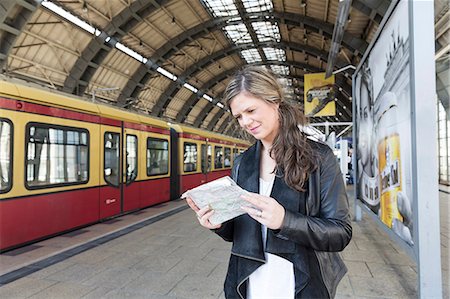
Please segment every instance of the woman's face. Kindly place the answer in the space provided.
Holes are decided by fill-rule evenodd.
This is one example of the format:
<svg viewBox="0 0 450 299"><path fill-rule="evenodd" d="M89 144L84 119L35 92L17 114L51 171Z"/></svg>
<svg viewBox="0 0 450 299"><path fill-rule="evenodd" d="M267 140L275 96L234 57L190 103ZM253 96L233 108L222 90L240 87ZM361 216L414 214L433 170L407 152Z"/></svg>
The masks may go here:
<svg viewBox="0 0 450 299"><path fill-rule="evenodd" d="M278 132L279 126L278 104L269 103L246 92L242 92L231 100L230 107L233 115L238 121L240 126L257 139L262 141L266 141L272 143Z"/></svg>
<svg viewBox="0 0 450 299"><path fill-rule="evenodd" d="M368 88L367 84L361 84L360 97L360 103L358 111L358 116L359 120L358 125L358 158L362 163L365 168L370 166L369 164L372 151L374 134L373 129L373 120L372 109L370 106Z"/></svg>

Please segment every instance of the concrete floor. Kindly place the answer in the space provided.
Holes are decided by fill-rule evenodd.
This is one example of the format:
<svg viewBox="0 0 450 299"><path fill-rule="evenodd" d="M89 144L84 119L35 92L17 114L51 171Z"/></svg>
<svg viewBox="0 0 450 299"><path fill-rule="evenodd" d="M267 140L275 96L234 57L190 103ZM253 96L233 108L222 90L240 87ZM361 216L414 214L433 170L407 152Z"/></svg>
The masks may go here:
<svg viewBox="0 0 450 299"><path fill-rule="evenodd" d="M192 210L184 209L171 216L150 224L107 242L80 253L6 284L0 287L0 298L152 298L156 299L189 298L224 298L222 288L231 246L209 231L200 227ZM368 217L364 216L362 221L353 223L353 238L350 244L341 254L350 270L339 285L336 298L418 298L417 279L417 268L414 262L375 225ZM441 230L441 246L444 298L450 298L449 260L450 256L449 232L450 224L450 194L440 192ZM43 241L44 246L49 244L63 252L66 245L55 245L55 239ZM167 204L157 211L169 210L180 206L180 202ZM6 257L3 253L0 257L1 264L13 269L10 258L5 264ZM106 224L99 224L82 230L104 231L94 227ZM120 222L125 220L128 226L132 216L125 216ZM51 254L41 254L41 259L50 257ZM66 242L73 248L72 239ZM75 235L81 241L83 234ZM19 253L16 257L16 264L20 257ZM33 255L30 250L26 256ZM93 238L88 232L89 240Z"/></svg>

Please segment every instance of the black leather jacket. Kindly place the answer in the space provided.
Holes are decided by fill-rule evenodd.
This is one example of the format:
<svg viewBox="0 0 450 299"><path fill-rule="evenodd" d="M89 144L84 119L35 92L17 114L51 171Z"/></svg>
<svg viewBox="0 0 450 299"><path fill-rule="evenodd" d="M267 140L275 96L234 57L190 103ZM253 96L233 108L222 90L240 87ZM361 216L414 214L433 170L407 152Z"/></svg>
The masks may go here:
<svg viewBox="0 0 450 299"><path fill-rule="evenodd" d="M321 143L311 141L311 144L318 154L318 168L309 177L306 192L299 192L287 186L281 176L276 176L271 195L284 207L286 212L282 227L278 230L268 230L266 245L266 251L284 258L292 262L294 266L296 298L334 298L338 283L348 270L337 252L343 250L350 241L352 234L352 229L348 206L348 201L341 173L334 155L329 147ZM233 242L229 265L224 287L226 298L245 298L247 281L250 274L265 262L261 233L261 225L246 214L244 214L225 223L215 232L225 240ZM236 159L233 169L233 177L241 187L251 192L259 193L259 167L261 143L259 141Z"/></svg>

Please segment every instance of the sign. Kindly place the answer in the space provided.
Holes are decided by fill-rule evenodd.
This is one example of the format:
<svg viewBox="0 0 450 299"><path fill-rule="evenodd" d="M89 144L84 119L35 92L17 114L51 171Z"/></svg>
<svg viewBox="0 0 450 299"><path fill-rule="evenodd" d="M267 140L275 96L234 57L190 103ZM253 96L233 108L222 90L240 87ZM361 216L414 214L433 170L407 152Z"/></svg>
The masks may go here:
<svg viewBox="0 0 450 299"><path fill-rule="evenodd" d="M335 94L334 90L335 76L333 75L326 79L325 78L325 73L319 73L315 74L304 74L304 107L305 115L310 117L329 116L336 116L336 111Z"/></svg>

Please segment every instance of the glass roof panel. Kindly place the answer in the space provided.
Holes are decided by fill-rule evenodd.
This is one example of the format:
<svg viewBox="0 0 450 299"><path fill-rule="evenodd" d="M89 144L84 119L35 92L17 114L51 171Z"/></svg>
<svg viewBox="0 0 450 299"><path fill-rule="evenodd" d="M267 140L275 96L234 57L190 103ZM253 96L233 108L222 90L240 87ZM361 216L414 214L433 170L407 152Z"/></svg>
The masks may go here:
<svg viewBox="0 0 450 299"><path fill-rule="evenodd" d="M247 12L252 13L250 12L255 12L272 11L273 9L273 4L271 0L243 0L242 2Z"/></svg>
<svg viewBox="0 0 450 299"><path fill-rule="evenodd" d="M270 22L253 22L252 24L253 28L256 33L258 40L261 42L267 41L280 42L281 38L278 26L279 25L275 23L273 24Z"/></svg>
<svg viewBox="0 0 450 299"><path fill-rule="evenodd" d="M263 50L268 60L286 61L286 55L284 50L283 49L271 48L263 48Z"/></svg>
<svg viewBox="0 0 450 299"><path fill-rule="evenodd" d="M245 25L246 24L239 24L235 25L229 25L224 27L225 32L226 32L231 40L235 43L248 43L252 42L251 37Z"/></svg>
<svg viewBox="0 0 450 299"><path fill-rule="evenodd" d="M274 65L269 66L271 67L272 71L280 75L289 75L289 67L286 66Z"/></svg>
<svg viewBox="0 0 450 299"><path fill-rule="evenodd" d="M203 0L204 4L206 5L213 15L214 17L218 17L231 16L238 15L238 11L236 6L235 5L233 0Z"/></svg>
<svg viewBox="0 0 450 299"><path fill-rule="evenodd" d="M249 50L245 50L241 51L242 56L243 56L247 63L261 62L262 60L260 55L259 54L257 49L247 49Z"/></svg>

